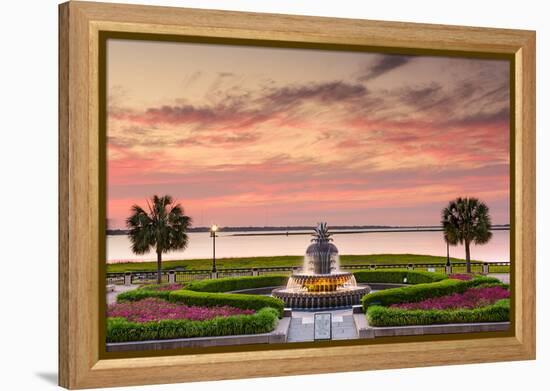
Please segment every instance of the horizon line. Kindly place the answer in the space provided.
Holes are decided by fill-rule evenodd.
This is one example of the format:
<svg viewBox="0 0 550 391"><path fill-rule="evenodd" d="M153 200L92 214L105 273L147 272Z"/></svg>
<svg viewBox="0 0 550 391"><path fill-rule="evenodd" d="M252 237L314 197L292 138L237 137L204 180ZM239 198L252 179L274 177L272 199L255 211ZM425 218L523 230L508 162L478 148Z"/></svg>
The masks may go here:
<svg viewBox="0 0 550 391"><path fill-rule="evenodd" d="M340 225L328 226L333 229L354 228L441 228L441 225L386 225L375 224L371 225ZM218 226L218 229L264 229L262 230L271 229L312 229L315 225L294 225L290 226L266 225L263 226L257 225L229 226ZM106 228L106 231L126 231L127 227L118 227L116 228ZM198 230L200 229L209 230L211 226L198 226L196 227L190 227L189 230ZM492 227L501 227L510 226L510 223L504 223L500 224L492 224Z"/></svg>

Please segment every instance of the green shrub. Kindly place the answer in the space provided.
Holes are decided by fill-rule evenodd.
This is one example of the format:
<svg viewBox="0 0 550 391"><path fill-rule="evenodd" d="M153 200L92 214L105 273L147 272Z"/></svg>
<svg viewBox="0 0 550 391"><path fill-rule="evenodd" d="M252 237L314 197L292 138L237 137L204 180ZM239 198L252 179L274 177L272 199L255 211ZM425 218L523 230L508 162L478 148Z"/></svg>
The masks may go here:
<svg viewBox="0 0 550 391"><path fill-rule="evenodd" d="M159 298L170 301L183 303L187 305L212 307L213 306L229 306L237 308L246 309L259 310L265 307L270 307L276 309L281 317L282 316L284 305L283 301L273 297L257 295L222 293L216 293L226 291L259 287L284 285L288 277L282 276L259 276L257 277L243 277L218 279L198 281L189 284L185 289L173 291L163 291L155 290L154 286L147 286L119 294L117 298L117 302L132 301L136 301L148 298Z"/></svg>
<svg viewBox="0 0 550 391"><path fill-rule="evenodd" d="M433 272L415 270L397 269L387 269L385 270L361 270L353 272L355 278L358 283L405 283L414 285L415 284L428 283L435 282L447 279L446 274Z"/></svg>
<svg viewBox="0 0 550 391"><path fill-rule="evenodd" d="M225 292L244 289L248 289L286 285L289 276L279 275L266 275L264 276L256 276L234 277L215 279L209 279L191 282L186 288L186 289L199 292Z"/></svg>
<svg viewBox="0 0 550 391"><path fill-rule="evenodd" d="M259 310L265 307L271 307L278 311L279 316L283 315L284 304L282 300L268 296L242 294L220 293L198 292L187 290L180 290L171 292L168 299L169 301L181 303L192 306L204 306L208 307L217 306L229 306L242 309L246 309Z"/></svg>
<svg viewBox="0 0 550 391"><path fill-rule="evenodd" d="M168 339L177 338L205 337L265 333L272 331L276 326L278 319L278 312L272 308L265 308L252 315L241 315L225 317L218 317L203 321L181 320L162 320L158 322L137 323L128 321L123 318L107 318L107 342L121 342Z"/></svg>
<svg viewBox="0 0 550 391"><path fill-rule="evenodd" d="M167 285L163 283L159 284L152 284L142 285L137 288L137 289L142 290L157 290L165 285Z"/></svg>
<svg viewBox="0 0 550 391"><path fill-rule="evenodd" d="M121 293L117 296L117 302L132 301L138 301L147 298L159 298L167 300L171 291L160 291L143 287L144 288L139 288L125 292Z"/></svg>
<svg viewBox="0 0 550 391"><path fill-rule="evenodd" d="M483 307L471 309L445 310L409 310L398 308L394 308L379 306L372 306L368 308L367 315L369 324L376 327L395 326L425 325L436 324L463 323L490 322L501 322L509 320L509 299L504 299L496 302L495 304Z"/></svg>
<svg viewBox="0 0 550 391"><path fill-rule="evenodd" d="M393 304L401 303L418 302L430 298L448 295L455 293L461 293L469 288L482 285L495 284L500 284L500 280L490 277L477 277L471 280L467 281L448 279L437 282L421 284L411 286L382 290L365 295L361 300L365 312L370 305L376 305L387 306Z"/></svg>
<svg viewBox="0 0 550 391"><path fill-rule="evenodd" d="M163 283L159 284L151 284L143 285L137 288L137 289L146 290L169 290L167 291L175 290L184 289L185 285L184 283Z"/></svg>
<svg viewBox="0 0 550 391"><path fill-rule="evenodd" d="M494 282L480 283L476 285L477 288L481 288L498 286L508 290L510 290L510 284L501 282L500 281L498 282Z"/></svg>

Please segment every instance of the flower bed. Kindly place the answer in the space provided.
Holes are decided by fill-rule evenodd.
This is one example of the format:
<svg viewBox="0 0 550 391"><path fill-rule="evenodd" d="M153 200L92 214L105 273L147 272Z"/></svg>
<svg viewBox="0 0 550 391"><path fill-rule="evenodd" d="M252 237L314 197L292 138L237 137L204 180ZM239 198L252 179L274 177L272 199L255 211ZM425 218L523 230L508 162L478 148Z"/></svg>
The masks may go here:
<svg viewBox="0 0 550 391"><path fill-rule="evenodd" d="M418 302L431 298L449 295L455 293L461 293L472 287L481 286L500 285L500 280L490 277L477 277L468 281L464 281L453 279L446 279L438 282L422 284L398 288L388 289L367 294L361 299L365 313L370 305L377 305L388 306L395 304Z"/></svg>
<svg viewBox="0 0 550 391"><path fill-rule="evenodd" d="M167 290L160 290L148 288L149 287L146 286L120 293L117 297L117 303L132 301L139 301L148 298L157 298L161 299L168 300L169 296L173 291Z"/></svg>
<svg viewBox="0 0 550 391"><path fill-rule="evenodd" d="M398 308L378 306L369 307L367 314L368 323L372 326L378 327L401 326L423 325L440 324L465 323L503 322L509 320L509 314L510 308L509 299L503 299L498 301L494 304L478 308L469 309L437 310L421 310L417 309L413 310Z"/></svg>
<svg viewBox="0 0 550 391"><path fill-rule="evenodd" d="M474 275L472 274L458 273L453 273L448 276L448 278L453 279L461 280L464 281L468 281L474 278Z"/></svg>
<svg viewBox="0 0 550 391"><path fill-rule="evenodd" d="M266 333L272 331L277 324L278 318L282 316L284 303L279 299L265 296L244 294L214 293L219 291L235 289L236 283L243 280L238 279L220 279L207 283L194 283L194 288L205 292L189 290L189 286L173 284L150 285L122 293L117 298L117 303L108 307L107 330L107 342L120 342L232 335ZM268 286L286 281L284 276L245 277L244 286Z"/></svg>
<svg viewBox="0 0 550 391"><path fill-rule="evenodd" d="M393 308L397 308L409 310L421 309L422 310L444 310L449 309L474 308L481 307L493 304L499 300L509 298L510 294L508 290L500 286L491 286L479 288L470 288L462 293L456 293L449 295L427 299L419 302L394 304L389 307Z"/></svg>
<svg viewBox="0 0 550 391"><path fill-rule="evenodd" d="M218 293L198 292L184 289L182 290L171 292L168 299L173 302L181 303L192 306L205 306L209 307L218 306L229 306L242 309L259 310L265 307L275 308L282 318L284 307L283 301L275 297L247 294Z"/></svg>
<svg viewBox="0 0 550 391"><path fill-rule="evenodd" d="M508 321L510 306L509 301L510 293L508 287L497 279L486 277L474 276L471 280L452 278L438 282L385 290L370 294L363 297L362 302L369 324L376 327L424 325L438 324L498 322Z"/></svg>
<svg viewBox="0 0 550 391"><path fill-rule="evenodd" d="M259 310L265 307L275 308L282 317L284 306L283 301L273 297L249 294L217 293L225 289L230 290L235 287L235 281L244 281L244 285L250 287L250 285L263 286L271 286L268 284L278 283L286 281L287 277L281 276L261 276L259 277L248 277L232 278L212 280L205 280L205 283L199 282L190 284L183 289L172 290L155 288L155 285L147 286L122 293L117 296L117 303L140 301L149 298L157 298L190 306L201 306L205 307L224 306L228 306L245 310ZM191 290L191 288L196 289L207 290L205 291L199 291ZM209 292L210 289L215 291Z"/></svg>
<svg viewBox="0 0 550 391"><path fill-rule="evenodd" d="M107 314L108 317L119 317L127 319L129 321L142 323L167 319L184 319L200 321L214 318L220 316L225 317L235 315L249 315L255 312L252 310L245 310L227 306L219 307L208 307L190 306L173 303L157 298L148 298L138 301L112 304L108 307Z"/></svg>
<svg viewBox="0 0 550 391"><path fill-rule="evenodd" d="M184 284L180 283L170 283L166 284L160 284L146 285L139 288L138 289L148 290L159 291L172 291L179 290L184 288Z"/></svg>
<svg viewBox="0 0 550 391"><path fill-rule="evenodd" d="M218 316L210 319L202 320L176 319L169 319L147 322L133 322L121 317L107 318L107 342L125 342L134 341L157 340L181 338L207 337L246 334L270 333L278 323L278 311L272 308L264 308L256 313L249 315Z"/></svg>

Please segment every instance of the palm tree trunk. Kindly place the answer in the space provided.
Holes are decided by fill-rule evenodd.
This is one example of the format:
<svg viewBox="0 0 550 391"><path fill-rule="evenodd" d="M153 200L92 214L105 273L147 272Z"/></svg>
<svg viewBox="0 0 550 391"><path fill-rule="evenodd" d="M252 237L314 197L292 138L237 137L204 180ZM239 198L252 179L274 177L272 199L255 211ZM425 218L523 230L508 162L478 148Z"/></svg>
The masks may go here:
<svg viewBox="0 0 550 391"><path fill-rule="evenodd" d="M160 284L161 284L162 280L161 272L161 268L162 256L160 251L157 251L157 283Z"/></svg>
<svg viewBox="0 0 550 391"><path fill-rule="evenodd" d="M470 254L470 245L469 241L465 241L466 260L466 273L471 273L471 269Z"/></svg>

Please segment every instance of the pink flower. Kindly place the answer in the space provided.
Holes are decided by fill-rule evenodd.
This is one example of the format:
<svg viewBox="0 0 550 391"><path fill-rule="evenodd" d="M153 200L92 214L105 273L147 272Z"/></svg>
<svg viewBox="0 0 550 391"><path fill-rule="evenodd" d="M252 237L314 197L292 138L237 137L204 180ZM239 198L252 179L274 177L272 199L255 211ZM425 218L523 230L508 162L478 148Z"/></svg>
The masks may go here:
<svg viewBox="0 0 550 391"><path fill-rule="evenodd" d="M453 273L455 274L450 274L448 277L452 279L463 280L465 281L470 280L474 277L473 276L472 274L467 274Z"/></svg>
<svg viewBox="0 0 550 391"><path fill-rule="evenodd" d="M227 306L219 307L208 307L188 306L170 302L156 298L148 298L139 301L118 303L109 305L107 311L107 317L121 317L133 322L148 322L166 319L206 320L216 317L224 317L234 315L249 314L253 314L254 310L245 310Z"/></svg>
<svg viewBox="0 0 550 391"><path fill-rule="evenodd" d="M174 284L162 285L157 287L153 290L160 291L170 291L179 290L183 288L183 284L177 283L172 283Z"/></svg>
<svg viewBox="0 0 550 391"><path fill-rule="evenodd" d="M445 296L427 299L419 302L394 304L390 307L413 310L414 309L433 310L455 309L466 308L475 308L490 305L501 299L509 298L510 292L505 288L498 286L492 286L481 288L471 288L462 293L457 293Z"/></svg>

